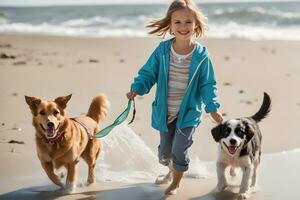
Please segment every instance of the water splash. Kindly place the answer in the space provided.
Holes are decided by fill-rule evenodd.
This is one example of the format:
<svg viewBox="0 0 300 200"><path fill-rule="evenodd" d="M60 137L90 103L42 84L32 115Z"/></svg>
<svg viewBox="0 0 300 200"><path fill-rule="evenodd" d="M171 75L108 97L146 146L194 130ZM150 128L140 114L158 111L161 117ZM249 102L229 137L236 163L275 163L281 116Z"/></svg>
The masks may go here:
<svg viewBox="0 0 300 200"><path fill-rule="evenodd" d="M135 182L140 181L153 180L158 174L161 168L158 163L157 158L154 154L139 137L127 126L123 123L114 129L112 131L109 135L102 139L102 143L103 149L100 157L98 162L99 164L98 176L99 180L103 181Z"/></svg>
<svg viewBox="0 0 300 200"><path fill-rule="evenodd" d="M98 160L97 175L99 181L133 182L150 181L154 181L157 176L167 172L167 168L158 163L158 158L139 136L135 134L133 130L123 123L114 129L112 131L109 135L102 139L102 151ZM203 162L198 158L194 158L191 162L189 170L185 175L186 177L193 178L210 178L215 176L214 173L215 171L214 162Z"/></svg>

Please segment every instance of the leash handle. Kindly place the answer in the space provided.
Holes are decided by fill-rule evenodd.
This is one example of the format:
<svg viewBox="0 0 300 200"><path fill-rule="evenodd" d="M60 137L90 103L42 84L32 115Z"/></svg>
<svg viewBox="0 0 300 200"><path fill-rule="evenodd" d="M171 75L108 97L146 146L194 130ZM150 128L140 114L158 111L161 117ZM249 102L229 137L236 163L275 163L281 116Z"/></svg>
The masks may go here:
<svg viewBox="0 0 300 200"><path fill-rule="evenodd" d="M131 120L128 124L128 125L132 123L133 122L135 118L136 112L135 99L134 98L132 99L133 103L133 115Z"/></svg>

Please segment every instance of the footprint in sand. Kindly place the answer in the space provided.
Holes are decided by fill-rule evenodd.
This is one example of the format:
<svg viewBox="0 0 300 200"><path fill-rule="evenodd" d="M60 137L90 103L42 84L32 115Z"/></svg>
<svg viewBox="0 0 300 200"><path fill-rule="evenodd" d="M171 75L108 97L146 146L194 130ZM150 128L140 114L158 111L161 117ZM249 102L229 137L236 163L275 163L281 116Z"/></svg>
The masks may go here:
<svg viewBox="0 0 300 200"><path fill-rule="evenodd" d="M226 86L231 86L233 84L229 82L224 82L223 85Z"/></svg>
<svg viewBox="0 0 300 200"><path fill-rule="evenodd" d="M246 100L240 100L240 103L244 103L248 105L251 105L252 103L252 101L248 100L244 101Z"/></svg>
<svg viewBox="0 0 300 200"><path fill-rule="evenodd" d="M4 44L0 44L0 48L11 48L12 46L13 45L6 43L8 44L2 43Z"/></svg>
<svg viewBox="0 0 300 200"><path fill-rule="evenodd" d="M272 49L271 52L271 54L275 55L276 54L276 50L274 49Z"/></svg>
<svg viewBox="0 0 300 200"><path fill-rule="evenodd" d="M1 53L0 56L1 59L15 59L16 57L17 56L11 55L9 55L5 53Z"/></svg>
<svg viewBox="0 0 300 200"><path fill-rule="evenodd" d="M225 61L229 61L230 60L230 56L225 56L224 59Z"/></svg>
<svg viewBox="0 0 300 200"><path fill-rule="evenodd" d="M92 63L98 63L100 61L96 59L89 59L89 62Z"/></svg>
<svg viewBox="0 0 300 200"><path fill-rule="evenodd" d="M253 104L252 103L251 101L247 100L245 103L249 105Z"/></svg>
<svg viewBox="0 0 300 200"><path fill-rule="evenodd" d="M24 61L16 61L18 62L15 62L12 64L16 66L21 65L26 65L28 63Z"/></svg>
<svg viewBox="0 0 300 200"><path fill-rule="evenodd" d="M25 144L25 142L21 141L13 140L11 140L7 143L14 144Z"/></svg>

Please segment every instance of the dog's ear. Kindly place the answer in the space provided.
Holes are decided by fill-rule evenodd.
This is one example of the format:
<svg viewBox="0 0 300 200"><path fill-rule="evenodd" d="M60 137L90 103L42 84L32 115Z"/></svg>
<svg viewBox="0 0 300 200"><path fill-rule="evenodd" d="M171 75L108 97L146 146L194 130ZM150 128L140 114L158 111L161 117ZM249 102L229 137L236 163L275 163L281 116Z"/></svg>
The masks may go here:
<svg viewBox="0 0 300 200"><path fill-rule="evenodd" d="M70 95L66 96L57 97L54 101L61 109L65 109L69 100L71 99L72 95L71 93Z"/></svg>
<svg viewBox="0 0 300 200"><path fill-rule="evenodd" d="M220 141L223 127L223 124L219 124L218 126L214 127L211 131L211 133L216 142L219 142Z"/></svg>
<svg viewBox="0 0 300 200"><path fill-rule="evenodd" d="M250 121L246 120L243 120L243 124L244 124L246 128L245 129L246 140L246 144L251 140L255 133L255 129L253 125Z"/></svg>
<svg viewBox="0 0 300 200"><path fill-rule="evenodd" d="M25 96L25 100L26 102L29 106L33 115L37 115L37 110L38 106L41 102L42 100L36 97Z"/></svg>

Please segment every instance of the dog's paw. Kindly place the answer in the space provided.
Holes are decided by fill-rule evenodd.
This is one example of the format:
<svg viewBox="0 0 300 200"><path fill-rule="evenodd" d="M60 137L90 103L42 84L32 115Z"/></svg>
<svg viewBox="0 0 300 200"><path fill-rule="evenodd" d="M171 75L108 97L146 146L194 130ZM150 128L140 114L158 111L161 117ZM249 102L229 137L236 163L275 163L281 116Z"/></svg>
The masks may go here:
<svg viewBox="0 0 300 200"><path fill-rule="evenodd" d="M238 196L238 200L242 200L247 199L250 197L250 193L248 192L244 192L246 193L240 193Z"/></svg>
<svg viewBox="0 0 300 200"><path fill-rule="evenodd" d="M94 185L94 180L93 182L87 181L85 184L86 187Z"/></svg>
<svg viewBox="0 0 300 200"><path fill-rule="evenodd" d="M65 186L64 183L59 180L58 180L54 182L56 185L62 188L66 187Z"/></svg>
<svg viewBox="0 0 300 200"><path fill-rule="evenodd" d="M76 184L74 183L69 183L67 182L65 187L65 191L67 194L71 194L76 193Z"/></svg>
<svg viewBox="0 0 300 200"><path fill-rule="evenodd" d="M219 192L225 191L227 189L228 185L227 184L223 184L221 185L217 185L214 190L214 192L218 193Z"/></svg>

